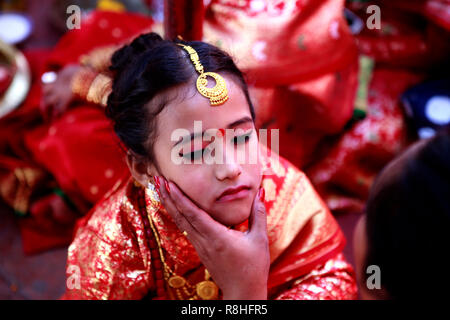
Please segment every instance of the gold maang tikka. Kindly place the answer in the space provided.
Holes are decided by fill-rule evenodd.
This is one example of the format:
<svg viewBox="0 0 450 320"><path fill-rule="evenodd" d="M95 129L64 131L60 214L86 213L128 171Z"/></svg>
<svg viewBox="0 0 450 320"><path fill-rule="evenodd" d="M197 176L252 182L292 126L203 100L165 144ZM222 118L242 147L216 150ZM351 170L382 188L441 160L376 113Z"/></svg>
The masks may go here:
<svg viewBox="0 0 450 320"><path fill-rule="evenodd" d="M226 85L224 78L220 75L214 72L204 72L204 68L200 61L199 57L196 51L190 46L179 43L176 44L180 46L188 53L193 64L197 72L200 74L197 79L196 83L197 91L205 97L210 99L210 104L213 106L218 106L224 103L228 100L228 93ZM208 82L207 77L208 76L212 77L215 81L214 87L210 88L207 87Z"/></svg>

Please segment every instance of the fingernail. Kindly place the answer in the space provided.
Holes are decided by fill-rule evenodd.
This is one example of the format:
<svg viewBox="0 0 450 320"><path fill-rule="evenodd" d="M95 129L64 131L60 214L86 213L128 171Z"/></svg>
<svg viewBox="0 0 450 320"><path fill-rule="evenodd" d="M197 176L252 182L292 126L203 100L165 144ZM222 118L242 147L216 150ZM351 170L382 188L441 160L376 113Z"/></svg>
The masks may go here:
<svg viewBox="0 0 450 320"><path fill-rule="evenodd" d="M164 179L165 187L168 193L170 194L170 188L168 183L167 180Z"/></svg>
<svg viewBox="0 0 450 320"><path fill-rule="evenodd" d="M265 198L265 189L261 187L259 191L258 195L261 201L264 202Z"/></svg>

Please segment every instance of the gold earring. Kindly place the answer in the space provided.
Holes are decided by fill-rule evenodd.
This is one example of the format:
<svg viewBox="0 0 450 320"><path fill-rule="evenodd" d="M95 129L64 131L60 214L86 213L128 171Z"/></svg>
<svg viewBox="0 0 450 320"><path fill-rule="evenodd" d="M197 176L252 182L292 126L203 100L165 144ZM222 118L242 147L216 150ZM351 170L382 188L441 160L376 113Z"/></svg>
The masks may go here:
<svg viewBox="0 0 450 320"><path fill-rule="evenodd" d="M143 188L142 184L141 184L135 179L133 179L133 183L135 187L139 188Z"/></svg>
<svg viewBox="0 0 450 320"><path fill-rule="evenodd" d="M159 205L160 203L159 191L157 189L155 185L155 183L152 183L149 179L147 186L146 191L153 205ZM155 180L152 178L151 178L151 179Z"/></svg>

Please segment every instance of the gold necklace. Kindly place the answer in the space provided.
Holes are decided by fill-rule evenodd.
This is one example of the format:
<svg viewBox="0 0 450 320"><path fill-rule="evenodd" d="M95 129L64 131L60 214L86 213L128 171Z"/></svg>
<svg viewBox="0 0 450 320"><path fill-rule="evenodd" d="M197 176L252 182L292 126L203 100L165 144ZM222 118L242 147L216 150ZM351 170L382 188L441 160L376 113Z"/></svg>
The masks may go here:
<svg viewBox="0 0 450 320"><path fill-rule="evenodd" d="M205 274L204 281L199 282L194 286L189 283L185 278L176 274L167 264L164 257L160 240L151 216L147 211L151 228L156 240L162 264L164 268L163 274L165 279L169 286L175 290L176 295L179 300L196 300L200 298L204 300L218 299L218 287L211 279L210 275L207 269L205 267Z"/></svg>

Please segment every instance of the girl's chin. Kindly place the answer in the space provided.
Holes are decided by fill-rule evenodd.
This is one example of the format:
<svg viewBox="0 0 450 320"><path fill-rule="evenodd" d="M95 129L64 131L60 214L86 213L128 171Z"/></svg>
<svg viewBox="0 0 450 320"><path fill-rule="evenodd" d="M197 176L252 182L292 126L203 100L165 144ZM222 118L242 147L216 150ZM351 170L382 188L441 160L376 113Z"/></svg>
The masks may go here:
<svg viewBox="0 0 450 320"><path fill-rule="evenodd" d="M228 227L230 227L238 225L246 221L250 216L250 212L248 211L246 212L234 212L230 217L230 212L225 212L217 213L219 214L213 216L214 219L220 223Z"/></svg>

